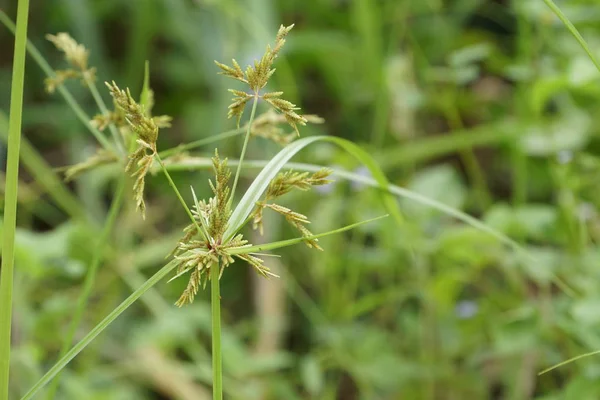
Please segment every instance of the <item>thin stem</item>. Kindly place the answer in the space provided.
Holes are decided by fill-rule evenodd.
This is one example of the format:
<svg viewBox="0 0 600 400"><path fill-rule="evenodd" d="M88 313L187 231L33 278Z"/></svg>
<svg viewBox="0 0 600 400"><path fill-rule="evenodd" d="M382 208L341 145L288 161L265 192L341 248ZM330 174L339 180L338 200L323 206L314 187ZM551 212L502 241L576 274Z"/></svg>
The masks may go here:
<svg viewBox="0 0 600 400"><path fill-rule="evenodd" d="M112 145L104 135L90 123L90 118L80 106L72 95L64 85L60 85L56 88L74 112L77 117L95 137L102 146L107 150L114 151L114 147ZM31 56L49 78L55 77L56 73L44 58L36 47L29 41L27 41L27 50ZM15 33L16 26L11 19L0 8L0 22L6 26L11 32Z"/></svg>
<svg viewBox="0 0 600 400"><path fill-rule="evenodd" d="M106 117L108 117L109 113L108 109L98 90L96 85L94 81L90 79L85 80L87 86L102 114ZM114 141L118 150L122 155L126 154L123 139L119 133L115 125L111 122L108 126Z"/></svg>
<svg viewBox="0 0 600 400"><path fill-rule="evenodd" d="M258 101L258 94L255 94L253 101L252 108L249 121L248 120L247 129L242 150L239 161L238 167L237 167L233 185L231 194L230 201L233 201L238 181L242 166L247 147L248 141L249 141L252 123L254 119Z"/></svg>
<svg viewBox="0 0 600 400"><path fill-rule="evenodd" d="M116 190L116 194L113 200L97 246L96 247L92 261L86 275L82 290L78 299L76 308L59 355L59 360L65 355L71 346L76 332L79 326L91 294L98 269L103 259L108 240L116 221L118 213L122 205L126 179L127 175L124 174L120 179ZM54 398L60 382L60 374L57 374L56 378L52 383L48 391L46 398L49 400Z"/></svg>
<svg viewBox="0 0 600 400"><path fill-rule="evenodd" d="M7 164L6 173L3 230L2 261L0 284L0 400L8 400L11 332L12 304L13 277L14 271L14 246L16 222L19 162L22 116L24 80L26 51L29 0L19 0L18 5L11 92Z"/></svg>
<svg viewBox="0 0 600 400"><path fill-rule="evenodd" d="M581 35L577 29L555 3L551 0L543 0L546 4L557 16L575 38L587 54L595 66L600 72L600 63L593 54L585 40Z"/></svg>
<svg viewBox="0 0 600 400"><path fill-rule="evenodd" d="M184 200L171 177L158 153L156 153L155 158L159 164L171 187L172 188L189 217L195 226L199 234L201 234L206 240L207 238L203 231L198 224L191 211Z"/></svg>
<svg viewBox="0 0 600 400"><path fill-rule="evenodd" d="M168 157L179 152L190 150L199 147L228 138L236 136L242 133L246 130L243 128L237 128L237 129L226 131L210 137L194 141L184 144L179 145L175 147L159 152L160 157L163 158Z"/></svg>
<svg viewBox="0 0 600 400"><path fill-rule="evenodd" d="M213 378L213 400L222 400L223 396L222 373L221 335L220 299L219 275L220 275L219 265L214 265L210 268L211 290L211 305L212 327L212 356Z"/></svg>

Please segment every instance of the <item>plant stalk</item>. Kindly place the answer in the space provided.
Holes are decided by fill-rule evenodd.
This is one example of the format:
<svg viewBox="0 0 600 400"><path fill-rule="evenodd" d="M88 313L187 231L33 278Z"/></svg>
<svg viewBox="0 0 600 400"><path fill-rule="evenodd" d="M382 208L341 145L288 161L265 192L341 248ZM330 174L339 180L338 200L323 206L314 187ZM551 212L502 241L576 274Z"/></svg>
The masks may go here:
<svg viewBox="0 0 600 400"><path fill-rule="evenodd" d="M221 336L220 298L220 286L219 282L220 272L219 264L213 264L210 269L211 291L211 305L212 327L212 357L213 379L213 400L223 400L222 370Z"/></svg>
<svg viewBox="0 0 600 400"><path fill-rule="evenodd" d="M204 239L208 239L204 233L204 232L200 227L179 191L176 186L165 166L161 158L158 153L155 153L155 158L159 164L170 185L192 222L195 226L197 230L200 235L204 236Z"/></svg>
<svg viewBox="0 0 600 400"><path fill-rule="evenodd" d="M9 390L9 376L11 337L12 299L14 264L14 248L17 206L18 176L21 132L25 65L29 0L19 0L18 5L11 92L7 164L6 169L4 216L3 225L2 262L0 281L0 400L8 400Z"/></svg>
<svg viewBox="0 0 600 400"><path fill-rule="evenodd" d="M258 100L258 94L255 94L253 101L252 108L249 121L248 120L247 129L239 161L238 167L237 167L231 194L230 201L234 201L235 193L238 181L242 166L250 136L252 124L255 116Z"/></svg>

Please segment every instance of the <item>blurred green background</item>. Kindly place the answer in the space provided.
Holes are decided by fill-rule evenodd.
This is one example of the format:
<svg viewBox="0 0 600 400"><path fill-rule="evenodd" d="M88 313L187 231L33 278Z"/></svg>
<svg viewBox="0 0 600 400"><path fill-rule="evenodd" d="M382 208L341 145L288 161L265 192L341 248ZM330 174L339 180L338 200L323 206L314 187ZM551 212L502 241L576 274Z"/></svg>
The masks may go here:
<svg viewBox="0 0 600 400"><path fill-rule="evenodd" d="M301 135L326 134L352 139L374 156L392 182L472 215L521 244L532 257L526 259L491 236L419 202L399 199L406 221L400 227L390 218L320 242L325 252L314 252L301 245L281 251L282 258L267 260L281 279L261 280L241 261L227 268L222 281L225 391L227 399L600 399L600 362L591 356L538 377L540 370L576 355L600 349L600 101L599 73L572 36L541 0L248 0L48 0L31 4L29 37L56 70L67 67L62 57L44 37L47 33L68 32L91 51L90 64L98 68L98 81L113 80L139 94L145 60L149 60L157 113L174 116L173 128L161 131L159 150L213 135L235 126L227 117L230 81L216 75L215 59L228 63L233 56L243 65L259 58L280 24L295 23L270 85L309 113L322 115L327 123L301 129ZM21 172L11 382L14 398L18 398L55 362L114 190L115 169L100 168L67 185L74 196L62 202L48 189L47 166L24 166ZM210 293L202 291L193 305L179 309L173 305L186 283L184 279L155 286L79 355L63 374L57 399L210 399ZM164 258L175 245L187 218L162 175L147 178L148 218L143 222L130 200L122 210L94 286L94 293L77 336L81 337L164 263ZM29 57L26 72L24 134L35 150L22 155L32 161L39 155L54 168L83 161L95 151L94 140L60 96L44 93L44 73ZM377 190L341 180L321 191L290 195L284 204L309 216L315 233L385 213ZM594 53L600 55L600 6L595 0L556 1L580 30ZM13 36L3 27L0 32L0 131L6 132ZM319 144L294 160L347 169L363 175L368 172L339 149ZM191 184L201 198L209 194L206 171L176 173L176 182L189 202ZM297 236L281 219L271 218L265 239L249 233L254 242ZM248 159L269 160L279 147L258 138L251 143ZM86 112L96 113L92 97L75 81L67 84ZM221 155L238 158L242 141L231 139L218 144ZM575 291L568 295L551 281L555 273ZM0 0L0 7L15 19L16 1ZM248 185L256 171L247 171L242 184ZM199 154L210 155L215 146L207 146Z"/></svg>

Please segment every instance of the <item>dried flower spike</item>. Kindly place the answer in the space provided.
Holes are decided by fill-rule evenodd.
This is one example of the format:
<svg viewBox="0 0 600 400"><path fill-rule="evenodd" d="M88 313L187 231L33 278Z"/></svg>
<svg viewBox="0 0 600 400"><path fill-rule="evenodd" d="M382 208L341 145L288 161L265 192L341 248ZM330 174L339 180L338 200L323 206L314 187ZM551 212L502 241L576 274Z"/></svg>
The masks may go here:
<svg viewBox="0 0 600 400"><path fill-rule="evenodd" d="M287 34L290 32L294 25L286 27L281 25L277 33L274 47L267 46L265 53L259 61L255 61L253 65L249 65L244 72L235 59L232 60L232 67L215 61L216 65L221 69L221 74L249 85L250 93L238 90L229 89L234 95L232 102L229 106L228 118L237 117L238 127L246 105L250 99L255 98L255 99L262 98L267 102L277 111L283 114L286 122L294 129L297 135L299 135L297 125L305 125L308 121L305 117L298 114L299 107L288 101L280 98L284 92L273 92L261 94L260 91L264 88L275 71L272 67L274 62L285 43Z"/></svg>
<svg viewBox="0 0 600 400"><path fill-rule="evenodd" d="M145 219L145 203L143 198L145 185L145 177L151 167L156 151L156 141L158 137L159 128L155 120L146 113L143 107L134 100L129 90L121 90L114 81L110 84L106 83L114 100L117 109L123 113L124 117L131 129L137 136L136 142L138 146L135 150L129 157L129 161L126 167L127 171L134 171L132 175L135 179L133 190L137 207Z"/></svg>
<svg viewBox="0 0 600 400"><path fill-rule="evenodd" d="M289 209L273 203L267 203L290 192L291 190L296 189L305 191L314 186L324 185L333 182L327 179L332 172L330 169L324 168L311 175L307 172L298 173L291 170L283 173L279 173L270 183L267 189L264 200L258 203L252 215L253 221L253 228L258 229L262 235L263 231L263 212L265 208L269 208L285 216L287 221L302 233L305 238L313 234L303 225L310 223L306 216L296 213ZM321 249L317 244L317 240L313 239L305 242L310 247Z"/></svg>
<svg viewBox="0 0 600 400"><path fill-rule="evenodd" d="M95 78L95 68L88 68L89 51L82 45L78 43L67 33L62 32L55 35L47 34L46 38L54 44L56 48L63 52L66 60L72 67L72 69L62 70L56 71L56 75L51 78L47 78L45 82L47 91L53 93L58 86L68 79L75 78L80 78L84 81L93 81Z"/></svg>

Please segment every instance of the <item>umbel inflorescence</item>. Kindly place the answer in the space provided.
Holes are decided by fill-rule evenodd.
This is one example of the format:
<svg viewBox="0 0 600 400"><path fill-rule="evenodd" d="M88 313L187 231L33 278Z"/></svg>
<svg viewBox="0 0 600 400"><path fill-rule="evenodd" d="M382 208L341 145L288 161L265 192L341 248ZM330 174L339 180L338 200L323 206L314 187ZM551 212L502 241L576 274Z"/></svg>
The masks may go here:
<svg viewBox="0 0 600 400"><path fill-rule="evenodd" d="M261 98L271 105L274 109L282 114L287 122L296 132L299 135L297 124L304 125L308 122L307 118L295 112L300 109L292 103L281 98L284 92L270 92L262 94L260 92L266 85L269 79L276 70L272 67L274 62L285 43L285 38L294 25L286 27L281 25L277 34L274 47L267 46L265 53L260 60L254 62L253 66L248 65L244 72L235 59L232 60L232 67L216 61L215 62L221 70L220 74L242 82L248 85L250 93L244 91L228 89L234 96L232 102L229 106L229 118L236 116L238 125L247 104L252 98Z"/></svg>
<svg viewBox="0 0 600 400"><path fill-rule="evenodd" d="M211 268L219 268L219 278L227 266L239 259L247 262L263 277L277 276L265 266L260 254L251 251L252 246L239 231L251 220L253 228L263 233L263 215L266 210L271 210L281 215L299 231L307 247L322 250L307 227L310 222L306 216L274 202L282 196L293 190L304 190L331 182L328 178L332 171L325 168L314 173L288 171L278 174L269 184L261 200L257 202L254 209L241 226L233 227L234 233L226 235L231 229L232 202L231 171L227 165L227 159L222 159L215 149L212 165L215 177L209 184L213 195L207 200L198 200L192 189L194 203L190 209L186 206L191 222L184 230L184 235L172 253L177 266L176 278L189 273L189 283L176 304L180 306L192 302L200 287L204 287L210 278ZM283 92L262 92L275 71L273 64L285 43L285 38L294 25L279 28L273 48L268 45L262 58L244 70L232 59L232 67L216 62L222 74L247 84L249 91L229 90L235 95L229 107L229 118L236 116L238 127L248 101L253 100L253 113L247 124L247 137L263 137L285 146L299 135L298 125L324 122L319 116L298 114L299 108L289 101L282 99ZM168 177L164 164L158 155L157 142L160 128L169 127L171 118L167 116L153 117L151 112L154 101L153 93L146 84L139 101L135 100L128 89L122 90L114 81L106 84L113 99L114 109L95 116L91 122L92 126L102 131L108 127L118 132L118 139L124 146L128 158L125 170L131 172L134 179L133 186L134 197L138 210L145 216L146 207L144 199L145 179L152 166L158 163ZM53 91L68 78L81 78L88 86L95 78L95 69L87 67L88 51L65 33L47 36L64 54L71 66L69 70L58 71L57 76L47 82L48 91ZM123 160L123 155L110 149L103 148L85 162L71 167L65 172L68 180L83 172L102 164ZM254 110L259 97L272 107L254 119ZM293 133L286 133L280 126L281 122L292 126ZM233 187L236 183L243 157L242 153Z"/></svg>
<svg viewBox="0 0 600 400"><path fill-rule="evenodd" d="M212 159L216 182L209 182L214 195L208 202L195 200L193 214L194 222L185 228L185 235L175 250L175 257L178 261L178 276L191 270L189 284L176 304L180 306L192 302L200 286L205 286L210 276L210 268L220 268L219 277L225 268L238 258L247 262L263 277L275 276L265 265L259 254L243 251L251 246L242 234L237 233L230 237L225 237L231 214L231 204L229 182L231 173L227 166L227 160L221 160L217 151ZM280 26L274 48L268 46L263 57L252 66L248 66L244 72L236 61L232 60L233 68L217 62L223 74L247 84L252 93L235 90L230 90L235 96L229 108L229 117L237 116L238 125L248 101L259 97L267 101L280 114L266 113L255 121L249 121L249 128L284 145L289 139L276 127L281 114L298 134L297 124L305 125L309 118L317 122L321 122L319 118L314 116L307 118L296 113L298 109L294 104L280 98L282 92L259 94L275 71L272 66L285 41L285 37L294 25L287 27ZM323 169L313 174L291 172L279 173L270 183L262 201L258 202L250 218L245 222L253 221L253 226L263 232L262 219L264 209L270 209L284 216L288 222L299 230L309 247L320 249L316 239L311 239L312 234L305 225L311 223L306 216L271 202L294 189L307 190L311 187L329 183L328 177L332 171L328 169Z"/></svg>

